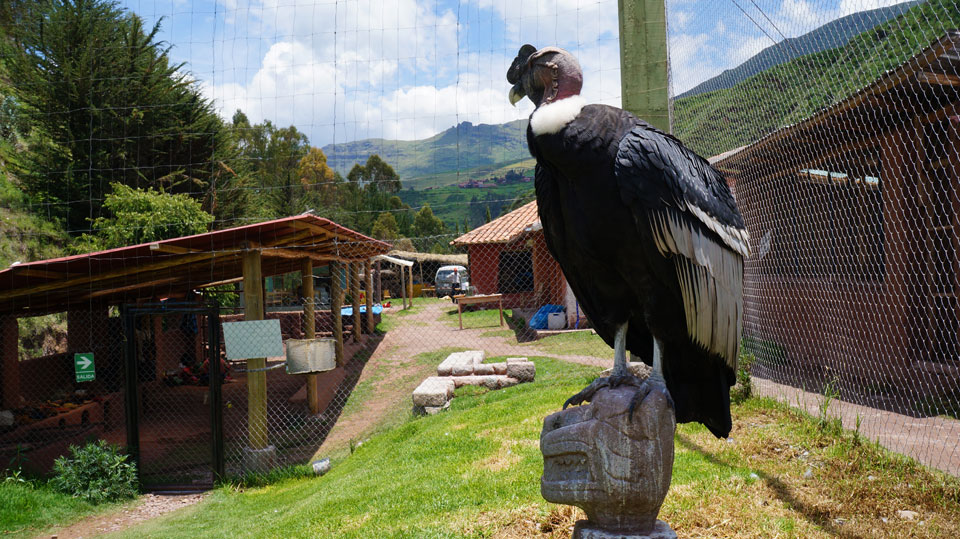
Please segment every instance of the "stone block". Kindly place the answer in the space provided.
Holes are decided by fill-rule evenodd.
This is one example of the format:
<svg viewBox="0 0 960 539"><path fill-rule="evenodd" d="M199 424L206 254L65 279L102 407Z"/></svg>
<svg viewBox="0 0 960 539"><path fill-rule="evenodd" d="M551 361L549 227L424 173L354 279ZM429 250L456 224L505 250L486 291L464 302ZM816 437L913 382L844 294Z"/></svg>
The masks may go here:
<svg viewBox="0 0 960 539"><path fill-rule="evenodd" d="M517 379L521 383L534 381L535 377L535 363L525 360L523 361L515 361L511 362L510 358L507 361L507 369L506 376Z"/></svg>
<svg viewBox="0 0 960 539"><path fill-rule="evenodd" d="M494 390L501 388L500 381L505 376L499 375L488 375L481 377L481 384L485 387L489 389Z"/></svg>
<svg viewBox="0 0 960 539"><path fill-rule="evenodd" d="M456 377L451 377L457 389L466 385L478 385L476 386L482 385L483 377L477 376L460 376Z"/></svg>
<svg viewBox="0 0 960 539"><path fill-rule="evenodd" d="M503 362L496 363L490 364L493 368L495 374L502 375L506 374L507 363Z"/></svg>
<svg viewBox="0 0 960 539"><path fill-rule="evenodd" d="M469 351L452 353L439 364L437 371L439 376L449 376L454 374L454 367L457 366L465 367L469 366L472 373L472 367L483 362L485 355L484 351L473 350L475 351Z"/></svg>
<svg viewBox="0 0 960 539"><path fill-rule="evenodd" d="M512 378L508 376L502 376L498 378L498 383L500 388L504 388L513 386L518 384L520 382L516 378Z"/></svg>
<svg viewBox="0 0 960 539"><path fill-rule="evenodd" d="M450 375L455 377L464 376L470 376L475 374L475 366L472 364L455 364L452 368Z"/></svg>
<svg viewBox="0 0 960 539"><path fill-rule="evenodd" d="M479 364L474 366L473 373L476 375L491 375L496 374L495 370L492 364Z"/></svg>
<svg viewBox="0 0 960 539"><path fill-rule="evenodd" d="M454 383L450 378L444 377L429 377L422 382L413 392L412 398L414 406L443 406L452 397L455 387Z"/></svg>

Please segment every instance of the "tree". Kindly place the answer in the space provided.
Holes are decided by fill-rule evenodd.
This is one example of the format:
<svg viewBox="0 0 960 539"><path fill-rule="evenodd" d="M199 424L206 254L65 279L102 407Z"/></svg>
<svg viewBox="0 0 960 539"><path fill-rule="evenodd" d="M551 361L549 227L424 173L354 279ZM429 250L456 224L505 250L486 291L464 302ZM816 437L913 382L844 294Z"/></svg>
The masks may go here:
<svg viewBox="0 0 960 539"><path fill-rule="evenodd" d="M492 219L491 210L489 204L487 207L486 205L485 216L485 223L489 223Z"/></svg>
<svg viewBox="0 0 960 539"><path fill-rule="evenodd" d="M364 167L366 180L377 186L379 190L389 193L396 193L402 189L402 184L398 175L392 167L380 158L378 154L372 154L368 159Z"/></svg>
<svg viewBox="0 0 960 539"><path fill-rule="evenodd" d="M364 165L355 164L348 173L347 178L350 182L359 185L373 184L380 191L392 194L402 190L402 184L398 175L392 167L384 161L376 154L371 154Z"/></svg>
<svg viewBox="0 0 960 539"><path fill-rule="evenodd" d="M185 194L168 194L149 189L138 189L114 182L103 206L108 215L99 217L93 221L93 234L84 234L79 241L80 250L109 249L206 232L214 217L203 210L200 203Z"/></svg>
<svg viewBox="0 0 960 539"><path fill-rule="evenodd" d="M241 165L238 174L247 179L247 187L257 195L258 204L249 210L254 216L266 218L284 217L301 213L307 209L310 202L304 198L306 191L301 172L325 175L326 158L320 152L306 162L308 169L301 170L302 161L311 151L308 137L294 126L279 129L268 120L260 124L251 125L246 115L239 110L233 115L232 130L239 153Z"/></svg>
<svg viewBox="0 0 960 539"><path fill-rule="evenodd" d="M327 157L320 148L310 147L308 153L300 160L297 172L302 188L306 193L318 195L318 200L321 206L329 206L335 203L337 194L336 176L333 170L327 163Z"/></svg>
<svg viewBox="0 0 960 539"><path fill-rule="evenodd" d="M399 232L397 222L392 213L388 212L383 212L378 217L373 226L372 233L373 237L380 240L395 240L399 238Z"/></svg>
<svg viewBox="0 0 960 539"><path fill-rule="evenodd" d="M427 238L442 234L444 230L444 225L441 219L434 215L429 204L425 204L415 215L413 220L412 231L413 235L418 238Z"/></svg>
<svg viewBox="0 0 960 539"><path fill-rule="evenodd" d="M5 79L10 81L12 95L29 119L32 131L24 154L11 162L26 192L54 216L64 220L71 231L78 232L101 215L105 192L111 183L150 187L164 192L203 193L220 164L235 157L224 125L182 65L169 62L169 47L157 40L160 24L145 29L142 19L107 0L55 0L33 3L24 12L0 17L6 39L0 39L0 56Z"/></svg>

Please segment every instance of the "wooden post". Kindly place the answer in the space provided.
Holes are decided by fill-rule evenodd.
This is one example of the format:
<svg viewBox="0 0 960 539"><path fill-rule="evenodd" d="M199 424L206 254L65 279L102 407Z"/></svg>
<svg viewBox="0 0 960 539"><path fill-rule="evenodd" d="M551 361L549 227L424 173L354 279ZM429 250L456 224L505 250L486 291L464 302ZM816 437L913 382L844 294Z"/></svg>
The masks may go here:
<svg viewBox="0 0 960 539"><path fill-rule="evenodd" d="M380 304L383 302L381 265L381 261L378 259L376 264L377 284L376 290L377 292L377 300Z"/></svg>
<svg viewBox="0 0 960 539"><path fill-rule="evenodd" d="M364 264L365 288L367 328L369 333L372 334L374 330L373 296L373 287L372 264L370 260L366 260Z"/></svg>
<svg viewBox="0 0 960 539"><path fill-rule="evenodd" d="M343 347L343 337L341 311L342 303L342 286L340 272L340 264L332 260L329 265L331 278L331 314L333 326L333 337L335 341L335 359L338 366L344 366Z"/></svg>
<svg viewBox="0 0 960 539"><path fill-rule="evenodd" d="M6 410L20 408L23 404L20 400L19 341L19 329L17 317L11 315L6 316L0 316L0 409Z"/></svg>
<svg viewBox="0 0 960 539"><path fill-rule="evenodd" d="M268 432L266 402L266 371L248 372L247 380L248 396L248 433L250 447L254 449L265 449L268 445ZM257 249L250 249L243 252L242 263L244 290L244 321L264 320L263 283L261 268L261 252ZM266 358L247 359L247 371L266 368Z"/></svg>
<svg viewBox="0 0 960 539"><path fill-rule="evenodd" d="M669 102L669 83L667 57L666 17L664 0L619 0L619 15L622 107L661 130L670 133L672 120Z"/></svg>
<svg viewBox="0 0 960 539"><path fill-rule="evenodd" d="M301 276L302 280L304 337L308 339L316 338L315 297L312 260L308 258L301 261ZM307 400L310 414L315 415L319 413L318 384L318 377L316 373L306 374L306 386Z"/></svg>
<svg viewBox="0 0 960 539"><path fill-rule="evenodd" d="M361 341L361 332L362 328L361 323L362 320L360 310L360 278L358 274L358 270L360 266L361 262L354 262L349 264L349 280L352 299L353 319L353 340L355 344Z"/></svg>
<svg viewBox="0 0 960 539"><path fill-rule="evenodd" d="M411 265L408 272L408 297L410 298L409 305L412 309L413 303L413 266Z"/></svg>
<svg viewBox="0 0 960 539"><path fill-rule="evenodd" d="M405 310L408 308L407 305L406 282L405 284L406 279L404 271L406 266L399 265L400 273L400 284L403 309Z"/></svg>

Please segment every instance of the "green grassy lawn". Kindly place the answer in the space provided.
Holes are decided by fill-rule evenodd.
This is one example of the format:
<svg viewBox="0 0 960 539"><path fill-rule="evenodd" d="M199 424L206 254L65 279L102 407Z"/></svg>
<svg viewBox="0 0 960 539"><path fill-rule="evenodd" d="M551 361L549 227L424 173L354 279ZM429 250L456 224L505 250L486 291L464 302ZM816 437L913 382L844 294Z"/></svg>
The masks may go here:
<svg viewBox="0 0 960 539"><path fill-rule="evenodd" d="M112 504L96 506L76 498L54 491L41 482L20 483L0 480L0 536L8 537L30 537L35 536L45 529L75 521L82 517L115 509L120 505Z"/></svg>
<svg viewBox="0 0 960 539"><path fill-rule="evenodd" d="M410 418L368 440L351 455L335 460L333 469L322 478L287 478L263 487L221 487L199 505L127 530L125 536L188 537L202 536L285 537L459 537L569 536L569 527L582 515L578 510L546 503L538 494L542 463L538 443L543 418L591 379L597 369L536 357L537 381L498 391L471 388L459 391L448 412L421 418ZM960 537L960 481L890 453L861 438L770 400L754 399L733 407L735 425L731 440L718 440L698 425L681 425L676 434L676 457L672 487L660 514L683 537ZM906 508L920 515L913 521L898 518L895 512Z"/></svg>
<svg viewBox="0 0 960 539"><path fill-rule="evenodd" d="M597 335L586 331L551 335L526 344L548 354L588 356L612 360L614 351Z"/></svg>
<svg viewBox="0 0 960 539"><path fill-rule="evenodd" d="M471 329L488 328L499 331L500 325L500 312L495 304L480 304L485 307L490 305L494 306L476 310L472 309L463 311L462 315L463 329ZM443 314L437 319L445 324L452 327L459 327L459 322L457 306L452 303L450 308L443 311ZM507 328L512 317L512 310L504 308L503 313L504 324L503 329Z"/></svg>

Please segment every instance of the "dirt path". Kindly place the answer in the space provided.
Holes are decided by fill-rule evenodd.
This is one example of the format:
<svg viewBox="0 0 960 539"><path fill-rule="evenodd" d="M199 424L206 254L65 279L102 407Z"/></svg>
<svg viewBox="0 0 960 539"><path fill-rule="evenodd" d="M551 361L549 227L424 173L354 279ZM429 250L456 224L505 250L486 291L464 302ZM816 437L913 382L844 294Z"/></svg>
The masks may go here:
<svg viewBox="0 0 960 539"><path fill-rule="evenodd" d="M416 306L417 312L407 315L400 315L400 308L394 307L385 312L385 316L394 317L398 324L388 332L365 366L358 384L373 384L374 392L364 400L363 409L344 417L340 417L317 454L322 456L345 446L352 440L362 440L389 413L395 411L398 403L409 403L410 394L423 379L435 373L436 365L418 364L415 358L422 353L445 348L455 348L484 350L488 356L545 356L587 365L602 366L611 362L589 357L548 353L537 348L535 344L519 344L513 336L488 336L492 332L508 328L495 325L460 329L441 319L453 306L449 303L437 302Z"/></svg>
<svg viewBox="0 0 960 539"><path fill-rule="evenodd" d="M199 502L205 497L206 493L183 495L168 495L146 494L130 505L118 511L94 516L82 520L71 525L48 534L39 535L38 538L55 537L59 539L78 539L97 536L113 532L120 531L161 515L193 505Z"/></svg>

